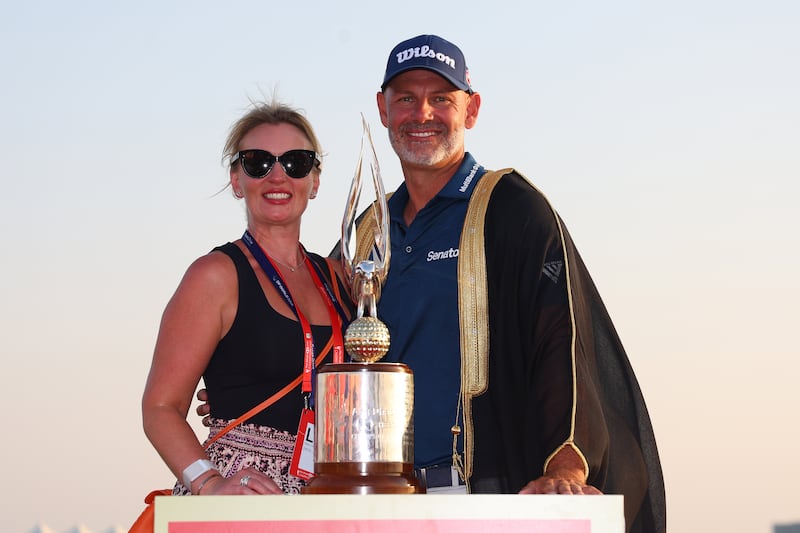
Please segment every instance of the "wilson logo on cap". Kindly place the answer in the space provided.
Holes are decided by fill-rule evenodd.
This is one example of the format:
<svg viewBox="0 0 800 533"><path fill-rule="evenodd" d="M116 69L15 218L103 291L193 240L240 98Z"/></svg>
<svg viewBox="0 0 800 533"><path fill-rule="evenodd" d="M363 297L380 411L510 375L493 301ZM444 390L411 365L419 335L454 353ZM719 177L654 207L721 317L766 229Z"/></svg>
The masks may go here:
<svg viewBox="0 0 800 533"><path fill-rule="evenodd" d="M401 51L396 54L398 65L408 60L415 58L426 58L424 57L435 59L447 65L452 69L456 69L456 61L451 57L443 53L435 51L425 44L424 46L420 47L411 48Z"/></svg>

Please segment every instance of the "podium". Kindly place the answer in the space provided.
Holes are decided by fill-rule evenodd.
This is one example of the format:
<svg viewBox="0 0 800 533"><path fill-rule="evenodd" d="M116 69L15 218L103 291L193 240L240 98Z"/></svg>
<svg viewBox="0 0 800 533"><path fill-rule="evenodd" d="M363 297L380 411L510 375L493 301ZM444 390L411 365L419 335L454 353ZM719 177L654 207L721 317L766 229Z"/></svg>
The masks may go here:
<svg viewBox="0 0 800 533"><path fill-rule="evenodd" d="M312 531L323 533L402 533L413 531L417 533L523 533L624 533L623 497L619 495L503 495L499 494L445 495L289 495L156 497L154 533L254 533L258 532L297 533Z"/></svg>

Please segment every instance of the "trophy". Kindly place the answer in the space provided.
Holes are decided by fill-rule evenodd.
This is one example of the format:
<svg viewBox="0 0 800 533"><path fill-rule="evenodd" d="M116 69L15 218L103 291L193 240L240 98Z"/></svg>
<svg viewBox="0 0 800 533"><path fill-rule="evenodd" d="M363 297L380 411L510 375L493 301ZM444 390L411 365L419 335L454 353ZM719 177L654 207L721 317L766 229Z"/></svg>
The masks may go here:
<svg viewBox="0 0 800 533"><path fill-rule="evenodd" d="M389 266L390 256L388 207L375 151L367 122L362 115L363 130L360 156L349 194L342 226L342 265L351 285L351 295L357 306L356 317L345 332L345 349L354 362L324 365L317 371L315 425L315 475L302 492L308 494L408 494L425 492L413 474L413 374L405 364L378 362L388 351L390 340L388 328L377 317L377 303ZM376 201L367 211L359 233L354 240L356 216L362 187L361 179L367 139L368 158Z"/></svg>

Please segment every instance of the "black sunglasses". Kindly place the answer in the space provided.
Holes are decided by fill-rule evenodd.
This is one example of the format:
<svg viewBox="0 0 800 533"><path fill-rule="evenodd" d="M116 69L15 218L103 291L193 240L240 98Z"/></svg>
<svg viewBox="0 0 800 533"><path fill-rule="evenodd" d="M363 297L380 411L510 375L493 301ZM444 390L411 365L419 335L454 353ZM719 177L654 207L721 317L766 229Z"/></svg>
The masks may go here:
<svg viewBox="0 0 800 533"><path fill-rule="evenodd" d="M231 166L241 159L242 168L248 176L258 179L265 177L272 169L275 162L279 162L287 176L296 179L304 178L309 174L315 165L319 167L319 160L316 152L310 150L296 149L287 151L278 157L267 151L258 149L250 149L237 152L231 159Z"/></svg>

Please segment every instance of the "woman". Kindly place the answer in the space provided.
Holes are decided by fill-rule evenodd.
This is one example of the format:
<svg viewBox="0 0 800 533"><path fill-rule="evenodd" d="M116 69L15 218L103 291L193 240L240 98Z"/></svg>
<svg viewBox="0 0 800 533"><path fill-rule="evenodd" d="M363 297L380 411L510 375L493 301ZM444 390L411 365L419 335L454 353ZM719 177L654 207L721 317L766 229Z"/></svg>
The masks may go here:
<svg viewBox="0 0 800 533"><path fill-rule="evenodd" d="M243 238L217 248L194 262L188 269L163 314L152 363L142 401L145 434L178 479L173 494L267 494L298 493L304 481L288 473L298 425L311 385L311 379L220 439L204 450L185 418L201 375L213 406L210 436L302 374L310 375L314 359L331 338L335 339L333 353L342 354L341 332L348 319L335 294L348 294L338 278L331 280L330 269L322 257L307 252L299 242L301 219L309 200L315 198L321 179L320 145L305 116L282 104L257 104L232 127L225 146L225 156L230 160L230 182L234 196L245 200L248 227Z"/></svg>

